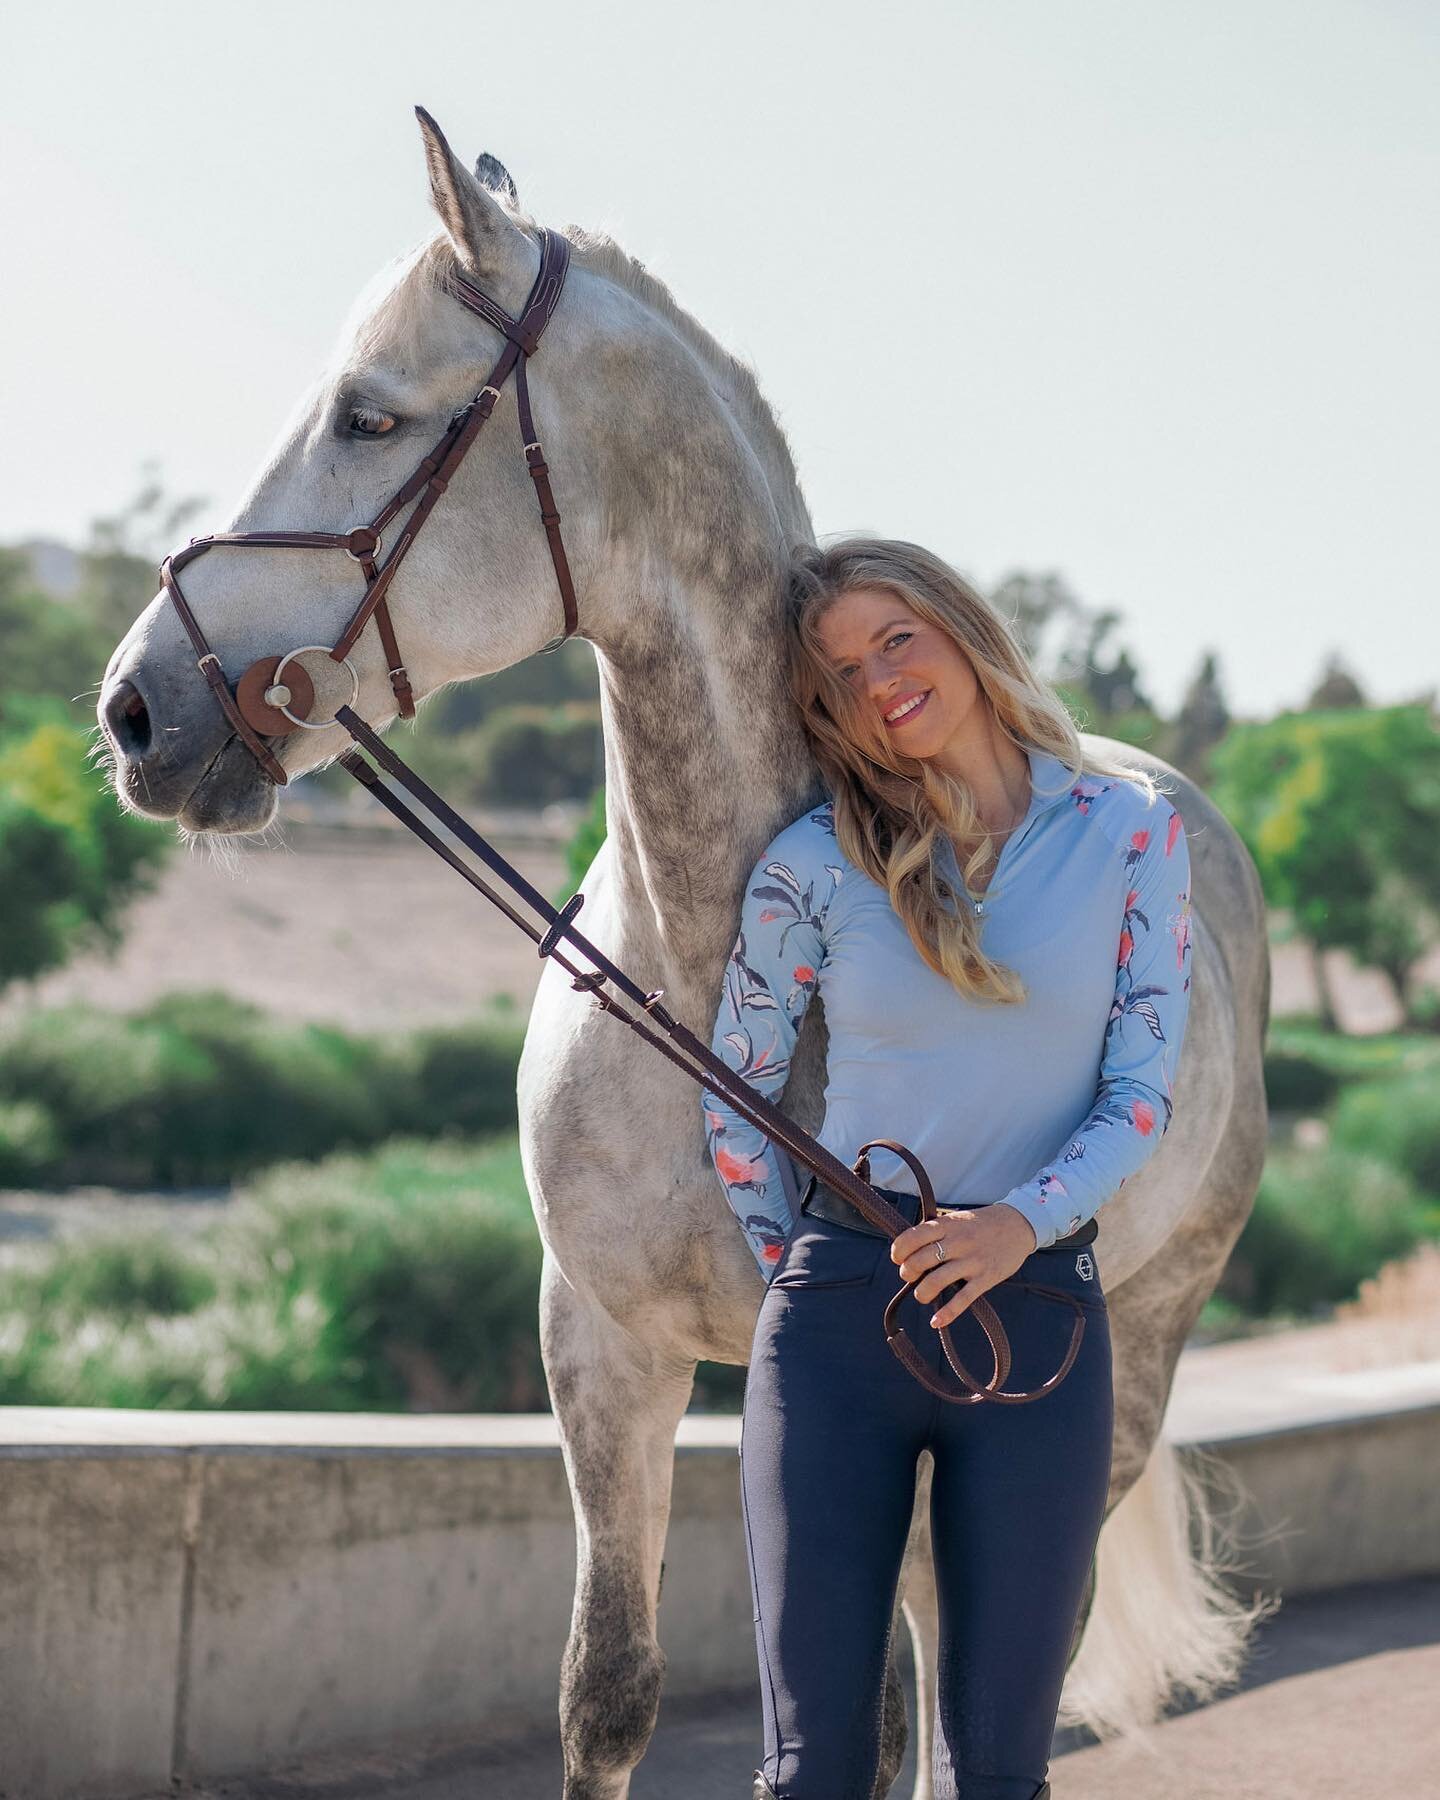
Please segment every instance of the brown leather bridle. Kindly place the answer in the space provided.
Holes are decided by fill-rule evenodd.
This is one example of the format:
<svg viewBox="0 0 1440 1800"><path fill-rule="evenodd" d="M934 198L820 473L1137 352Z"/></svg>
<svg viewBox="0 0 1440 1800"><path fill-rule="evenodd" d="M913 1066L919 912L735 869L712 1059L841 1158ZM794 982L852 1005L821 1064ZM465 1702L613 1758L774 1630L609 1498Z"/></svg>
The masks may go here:
<svg viewBox="0 0 1440 1800"><path fill-rule="evenodd" d="M541 228L541 265L519 320L513 319L493 300L456 271L447 278L448 293L503 334L507 343L480 390L453 420L440 440L372 521L342 534L279 529L224 533L197 538L162 562L160 579L196 651L199 669L236 733L274 784L287 785L287 773L262 736L285 736L297 729L326 729L334 720L310 721L314 685L297 658L316 649L350 669L353 704L359 681L348 655L373 616L384 648L391 685L401 717L415 716L414 696L389 613L388 593L399 568L492 411L511 372L515 373L518 416L525 458L535 487L564 611L564 631L543 648L555 650L578 629L577 604L547 466L531 413L526 368L560 299L569 263L569 242L560 234ZM309 645L256 661L241 677L234 692L178 582L181 570L216 546L342 550L362 567L366 591L333 647ZM412 502L413 507L388 555L384 555L383 535Z"/></svg>
<svg viewBox="0 0 1440 1800"><path fill-rule="evenodd" d="M514 909L352 749L340 763L400 821L536 941L541 958L551 957L572 976L572 983L702 1085L724 1094L733 1106L894 1240L911 1222L870 1184L868 1151L882 1146L905 1160L917 1179L921 1223L940 1216L932 1184L920 1160L895 1140L872 1139L848 1168L712 1051L662 1004L663 989L645 992L572 925L585 897L577 893L558 910L411 769L352 709L359 682L348 654L372 615L377 622L400 715L414 717L414 699L388 611L387 592L406 554L497 402L513 370L524 453L535 486L564 608L565 630L543 648L552 651L574 634L578 621L575 594L545 462L531 412L525 369L559 301L570 256L566 239L542 228L540 269L518 322L457 272L448 278L448 292L502 333L507 343L484 385L373 521L343 534L276 530L218 534L196 539L161 564L161 580L198 655L198 666L237 734L273 782L286 786L286 773L261 736L340 725L374 760L547 922L543 932ZM252 663L233 692L178 583L178 572L208 550L220 546L341 549L361 564L366 591L334 647L307 646ZM995 1373L981 1384L955 1352L949 1324L938 1329L946 1360L962 1385L959 1392L933 1373L899 1321L898 1308L913 1283L903 1280L884 1312L883 1329L892 1353L925 1389L950 1403L1030 1403L1055 1389L1073 1365L1084 1330L1084 1312L1103 1306L1060 1288L1011 1276L1007 1284L1073 1310L1076 1317L1060 1368L1034 1391L1004 1390L1012 1354L1003 1324L983 1292L969 1306L994 1355ZM313 685L296 658L317 649L350 668L353 696L330 719L312 723ZM400 536L382 562L382 535L413 502ZM562 938L585 953L594 967L580 969L557 948ZM608 982L639 1006L641 1018L604 991Z"/></svg>

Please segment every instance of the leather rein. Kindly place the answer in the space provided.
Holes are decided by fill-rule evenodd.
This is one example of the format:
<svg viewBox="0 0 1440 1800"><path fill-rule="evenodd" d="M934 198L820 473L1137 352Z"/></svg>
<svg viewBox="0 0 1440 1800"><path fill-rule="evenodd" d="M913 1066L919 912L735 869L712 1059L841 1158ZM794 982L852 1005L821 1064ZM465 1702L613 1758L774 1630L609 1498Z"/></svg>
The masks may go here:
<svg viewBox="0 0 1440 1800"><path fill-rule="evenodd" d="M446 284L453 297L500 332L507 342L483 386L372 522L344 533L277 530L223 533L195 539L161 563L160 579L197 653L199 670L238 736L274 784L287 785L287 773L263 738L339 724L379 766L546 922L543 931L511 905L352 748L338 760L386 809L535 941L541 958L552 957L601 1011L609 1012L702 1086L723 1094L734 1109L895 1239L911 1222L870 1184L868 1151L879 1146L902 1158L916 1177L923 1223L940 1216L931 1181L917 1156L893 1139L870 1140L849 1168L736 1073L662 1004L663 989L645 992L572 925L585 897L577 892L558 910L400 758L353 709L360 682L349 653L372 616L379 632L399 713L414 717L414 697L388 610L388 590L418 534L496 405L513 372L524 455L535 487L564 611L564 631L543 648L554 651L576 631L579 613L547 467L531 413L526 368L561 297L570 254L567 239L542 227L540 269L518 321L457 272ZM178 574L200 556L219 546L342 550L360 565L367 588L334 646L305 646L252 663L233 689L180 587ZM1033 1391L1004 1390L1012 1359L1005 1328L984 1293L968 1306L994 1353L995 1373L985 1384L975 1380L956 1353L948 1324L937 1329L946 1359L962 1385L960 1392L933 1373L898 1320L899 1305L912 1286L903 1280L884 1313L884 1334L893 1353L923 1387L949 1403L1028 1403L1054 1390L1073 1366L1092 1302L1058 1287L1010 1277L1007 1284L1073 1309L1076 1319L1059 1369ZM314 685L297 658L311 651L323 652L349 670L352 693L329 720L313 721ZM594 966L580 969L558 949L562 938ZM382 536L414 504L387 555ZM640 1009L631 1012L605 989L608 982Z"/></svg>

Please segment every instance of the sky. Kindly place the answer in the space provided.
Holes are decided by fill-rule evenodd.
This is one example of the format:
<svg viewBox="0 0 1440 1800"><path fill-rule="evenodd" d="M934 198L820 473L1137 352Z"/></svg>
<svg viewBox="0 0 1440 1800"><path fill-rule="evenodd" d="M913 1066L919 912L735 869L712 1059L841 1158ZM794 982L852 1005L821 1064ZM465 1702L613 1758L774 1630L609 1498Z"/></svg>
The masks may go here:
<svg viewBox="0 0 1440 1800"><path fill-rule="evenodd" d="M0 403L8 426L0 487L0 542L84 536L89 520L122 507L154 460L170 493L206 499L191 531L225 522L369 277L433 229L414 105L425 104L467 161L486 149L506 164L535 217L611 231L727 346L751 362L790 439L818 533L865 530L927 543L987 589L1014 571L1057 572L1087 605L1114 607L1156 703L1171 711L1207 649L1217 652L1231 709L1246 717L1301 703L1333 650L1378 702L1411 698L1440 681L1437 544L1440 394L1440 10L1429 0L888 0L889 4L552 0L541 6L317 0L48 2L7 12L0 91L0 184L9 250L0 291Z"/></svg>

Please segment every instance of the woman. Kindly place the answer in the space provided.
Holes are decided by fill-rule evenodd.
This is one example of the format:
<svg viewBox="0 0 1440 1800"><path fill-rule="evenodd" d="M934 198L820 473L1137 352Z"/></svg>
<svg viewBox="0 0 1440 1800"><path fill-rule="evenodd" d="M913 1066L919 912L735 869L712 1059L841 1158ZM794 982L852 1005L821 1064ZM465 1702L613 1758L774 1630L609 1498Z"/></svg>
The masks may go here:
<svg viewBox="0 0 1440 1800"><path fill-rule="evenodd" d="M940 1622L934 1741L937 1800L1032 1800L1049 1794L1048 1759L1061 1689L1105 1507L1112 1439L1111 1347L1093 1240L1096 1210L1152 1155L1168 1123L1189 995L1189 858L1180 816L1143 773L1084 754L1073 722L994 611L942 560L911 543L857 539L796 553L788 603L789 678L829 796L779 832L751 871L713 1035L714 1051L772 1097L784 1085L798 1026L812 994L823 993L829 1041L823 1144L848 1165L878 1136L909 1146L930 1173L941 1215L922 1224L914 1175L888 1150L871 1152L872 1179L912 1223L892 1242L813 1176L800 1192L791 1160L712 1091L703 1095L707 1141L726 1195L767 1280L747 1378L740 1462L766 1734L754 1800L868 1800L876 1777L888 1640L921 1448L933 1451L931 1526ZM994 1365L969 1306L987 1293L1013 1345L1009 1392L1039 1387L1061 1364L1076 1314L1022 1284L1058 1286L1087 1304L1081 1349L1067 1376L1039 1401L950 1404L926 1392L884 1344L880 1314L902 1280L908 1334L955 1387L935 1326L952 1323L958 1356L982 1382Z"/></svg>

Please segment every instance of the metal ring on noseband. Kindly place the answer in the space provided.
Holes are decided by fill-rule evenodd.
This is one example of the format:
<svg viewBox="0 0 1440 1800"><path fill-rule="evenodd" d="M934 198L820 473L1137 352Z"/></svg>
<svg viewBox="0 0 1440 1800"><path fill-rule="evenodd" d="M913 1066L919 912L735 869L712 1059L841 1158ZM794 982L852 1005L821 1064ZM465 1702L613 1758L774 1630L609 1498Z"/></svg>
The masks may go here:
<svg viewBox="0 0 1440 1800"><path fill-rule="evenodd" d="M297 648L285 655L277 666L266 694L267 703L272 704L298 727L304 729L327 729L336 722L334 714L322 721L301 719L289 710L288 704L269 701L269 693L283 685L281 678L284 667L290 661L312 651L331 656L331 647L323 645L310 645ZM350 658L346 656L340 659L351 676L352 692L348 704L352 709L358 699L360 683L358 674Z"/></svg>

